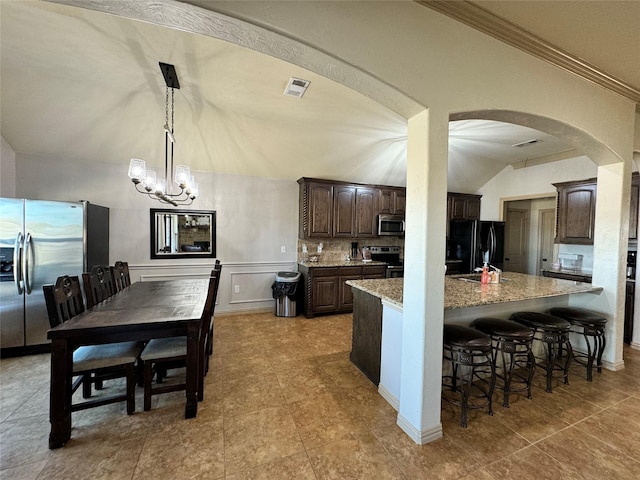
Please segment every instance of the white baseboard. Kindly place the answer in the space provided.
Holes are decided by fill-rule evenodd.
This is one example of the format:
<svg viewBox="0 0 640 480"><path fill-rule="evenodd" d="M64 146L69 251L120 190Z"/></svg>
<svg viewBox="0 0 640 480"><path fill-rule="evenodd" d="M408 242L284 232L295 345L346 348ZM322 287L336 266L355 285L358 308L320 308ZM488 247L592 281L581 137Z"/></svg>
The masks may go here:
<svg viewBox="0 0 640 480"><path fill-rule="evenodd" d="M437 440L443 436L442 425L439 424L426 430L421 431L417 429L407 420L402 415L398 415L397 420L398 425L416 444L423 445Z"/></svg>
<svg viewBox="0 0 640 480"><path fill-rule="evenodd" d="M216 316L237 316L250 314L265 313L269 313L274 314L275 308L271 308L267 309L260 307L254 309L250 309L246 308L241 310L231 309L233 310L225 310L216 308L215 313ZM299 317L304 318L301 314Z"/></svg>
<svg viewBox="0 0 640 480"><path fill-rule="evenodd" d="M640 350L640 343L639 343L632 341L630 345L631 348L635 350Z"/></svg>
<svg viewBox="0 0 640 480"><path fill-rule="evenodd" d="M618 371L624 369L624 361L615 362L611 362L604 360L602 360L602 367L608 370L614 371Z"/></svg>
<svg viewBox="0 0 640 480"><path fill-rule="evenodd" d="M398 399L386 388L381 384L379 384L378 391L378 392L396 411L397 413L399 410L399 399Z"/></svg>

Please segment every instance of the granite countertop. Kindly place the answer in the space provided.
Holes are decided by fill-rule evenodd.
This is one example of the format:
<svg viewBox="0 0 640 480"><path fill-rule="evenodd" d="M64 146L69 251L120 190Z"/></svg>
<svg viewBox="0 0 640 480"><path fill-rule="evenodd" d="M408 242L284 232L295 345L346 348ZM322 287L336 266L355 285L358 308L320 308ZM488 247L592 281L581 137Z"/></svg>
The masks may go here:
<svg viewBox="0 0 640 480"><path fill-rule="evenodd" d="M388 264L386 262L376 261L372 261L364 262L361 260L354 260L348 262L344 260L328 260L324 261L313 262L307 261L299 261L298 264L308 267L317 267L321 268L326 267L359 266L385 266Z"/></svg>
<svg viewBox="0 0 640 480"><path fill-rule="evenodd" d="M501 284L491 284L483 285L479 283L459 280L471 275L453 275L445 277L445 288L444 309L455 309L525 300L536 298L551 297L579 293L598 293L602 291L602 287L595 287L588 283L522 274L518 273L507 272L503 274ZM393 279L365 280L353 280L347 281L348 285L366 292L399 307L403 307L403 278L394 278Z"/></svg>
<svg viewBox="0 0 640 480"><path fill-rule="evenodd" d="M542 271L544 271L548 272L552 274L555 273L567 275L573 275L583 277L592 277L592 272L590 271L575 270L565 269L553 270L555 269L546 269Z"/></svg>

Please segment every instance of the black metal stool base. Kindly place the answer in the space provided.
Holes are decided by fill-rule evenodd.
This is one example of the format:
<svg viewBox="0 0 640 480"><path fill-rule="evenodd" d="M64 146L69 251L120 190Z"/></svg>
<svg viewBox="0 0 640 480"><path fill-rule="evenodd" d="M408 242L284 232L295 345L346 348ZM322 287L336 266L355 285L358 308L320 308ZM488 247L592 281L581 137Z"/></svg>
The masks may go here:
<svg viewBox="0 0 640 480"><path fill-rule="evenodd" d="M493 415L492 404L492 399L495 382L495 370L491 354L491 339L479 331L469 327L454 325L444 325L444 360L450 362L452 371L450 375L443 375L443 400L461 407L461 426L466 428L468 421L468 409L475 409L488 408L489 415Z"/></svg>
<svg viewBox="0 0 640 480"><path fill-rule="evenodd" d="M531 387L535 369L535 358L531 349L534 333L530 328L512 321L487 317L474 320L469 326L477 329L490 337L493 343L492 356L497 379L501 381L503 392L503 406L508 408L510 404L509 398L511 393L526 392L527 398L531 399Z"/></svg>
<svg viewBox="0 0 640 480"><path fill-rule="evenodd" d="M598 373L602 373L602 356L606 345L605 330L607 321L605 317L595 312L587 310L575 308L561 308L559 307L550 309L549 313L557 317L562 318L570 323L572 327L571 332L582 335L584 337L587 348L587 353L578 352L574 352L574 359L579 363L586 367L586 381L593 381L593 367L595 363Z"/></svg>
<svg viewBox="0 0 640 480"><path fill-rule="evenodd" d="M569 365L573 356L573 350L569 339L570 325L566 320L551 315L535 312L517 312L511 315L511 319L534 330L534 339L543 342L545 347L545 356L541 362L535 363L546 371L546 392L552 393L552 380L554 376L554 372L561 372L561 376L565 384L569 384L568 375ZM566 358L562 354L563 350L566 350Z"/></svg>

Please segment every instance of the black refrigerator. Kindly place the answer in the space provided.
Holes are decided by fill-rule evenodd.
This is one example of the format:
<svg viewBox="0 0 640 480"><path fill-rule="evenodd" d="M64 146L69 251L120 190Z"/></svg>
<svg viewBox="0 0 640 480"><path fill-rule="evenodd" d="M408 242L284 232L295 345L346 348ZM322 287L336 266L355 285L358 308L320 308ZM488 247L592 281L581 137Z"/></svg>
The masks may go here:
<svg viewBox="0 0 640 480"><path fill-rule="evenodd" d="M468 220L454 220L450 222L447 260L460 260L462 264L461 273L471 273L476 268L482 267L485 262L502 270L504 257L504 240L505 226L504 222Z"/></svg>

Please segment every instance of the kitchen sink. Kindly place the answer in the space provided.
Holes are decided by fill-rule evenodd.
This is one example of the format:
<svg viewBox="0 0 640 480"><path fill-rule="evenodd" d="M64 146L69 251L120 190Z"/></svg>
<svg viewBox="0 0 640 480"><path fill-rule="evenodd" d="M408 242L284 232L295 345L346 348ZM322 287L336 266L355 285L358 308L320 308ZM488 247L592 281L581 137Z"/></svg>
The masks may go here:
<svg viewBox="0 0 640 480"><path fill-rule="evenodd" d="M459 277L458 276L458 280L475 283L481 283L481 274L476 274L478 275L467 275ZM508 278L501 277L500 282L508 281Z"/></svg>
<svg viewBox="0 0 640 480"><path fill-rule="evenodd" d="M468 275L463 277L459 277L459 280L464 281L477 283L481 283L481 275L479 274L477 275Z"/></svg>

